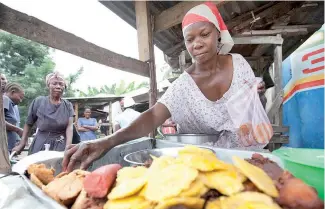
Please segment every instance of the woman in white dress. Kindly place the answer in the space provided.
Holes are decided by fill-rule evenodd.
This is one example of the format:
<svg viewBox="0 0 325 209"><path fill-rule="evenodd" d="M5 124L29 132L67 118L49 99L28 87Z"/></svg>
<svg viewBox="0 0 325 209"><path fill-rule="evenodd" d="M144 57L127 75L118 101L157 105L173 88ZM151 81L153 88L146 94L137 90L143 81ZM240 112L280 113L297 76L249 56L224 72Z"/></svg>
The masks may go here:
<svg viewBox="0 0 325 209"><path fill-rule="evenodd" d="M81 169L87 168L94 160L99 158L113 147L131 140L145 136L152 130L163 124L170 116L174 122L179 125L178 133L197 134L202 133L218 135L219 139L214 146L229 148L262 148L267 144L259 144L255 141L242 141L237 135L225 105L226 101L242 87L245 82L251 81L256 78L251 68L245 59L240 54L229 54L234 43L220 14L216 6L212 3L204 3L193 8L185 15L182 24L184 38L186 47L195 62L173 83L159 101L151 108L142 114L127 128L121 129L112 135L100 139L71 146L66 151L63 163L64 169L71 171L76 162L81 162ZM264 85L259 86L259 91L263 91Z"/></svg>

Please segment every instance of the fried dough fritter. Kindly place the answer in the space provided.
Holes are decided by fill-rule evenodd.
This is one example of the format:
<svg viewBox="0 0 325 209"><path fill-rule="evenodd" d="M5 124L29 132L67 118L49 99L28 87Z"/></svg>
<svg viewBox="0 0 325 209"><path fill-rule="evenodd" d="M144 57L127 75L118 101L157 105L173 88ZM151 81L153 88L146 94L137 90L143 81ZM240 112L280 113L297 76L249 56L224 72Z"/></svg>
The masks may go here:
<svg viewBox="0 0 325 209"><path fill-rule="evenodd" d="M29 175L33 174L45 185L46 185L52 181L54 180L54 176L55 170L53 168L47 169L49 168L46 168L45 164L33 164L28 167L27 171Z"/></svg>

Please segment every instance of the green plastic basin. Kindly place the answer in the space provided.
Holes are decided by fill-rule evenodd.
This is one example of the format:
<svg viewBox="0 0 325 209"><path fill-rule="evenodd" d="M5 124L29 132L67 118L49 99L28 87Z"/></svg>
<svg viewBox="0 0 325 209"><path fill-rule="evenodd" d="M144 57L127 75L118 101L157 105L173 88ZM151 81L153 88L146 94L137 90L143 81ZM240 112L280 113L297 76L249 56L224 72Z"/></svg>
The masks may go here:
<svg viewBox="0 0 325 209"><path fill-rule="evenodd" d="M302 180L307 184L313 187L317 190L319 197L324 201L324 149L314 149L292 148L281 148L272 152L273 154L281 158L284 164L286 170L290 171L294 176Z"/></svg>

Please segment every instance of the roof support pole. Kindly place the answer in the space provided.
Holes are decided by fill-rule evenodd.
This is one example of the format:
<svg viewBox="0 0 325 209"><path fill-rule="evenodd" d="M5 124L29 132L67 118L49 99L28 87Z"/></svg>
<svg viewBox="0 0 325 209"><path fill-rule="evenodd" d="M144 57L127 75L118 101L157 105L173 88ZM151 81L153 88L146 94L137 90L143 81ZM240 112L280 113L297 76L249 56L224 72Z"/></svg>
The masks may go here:
<svg viewBox="0 0 325 209"><path fill-rule="evenodd" d="M113 133L113 124L112 109L112 101L110 101L109 104L109 134L108 132L109 135Z"/></svg>
<svg viewBox="0 0 325 209"><path fill-rule="evenodd" d="M277 44L276 46L275 44L274 55L274 65L273 69L275 88L274 86L274 91L272 95L272 104L270 108L267 112L270 120L273 121L274 135L271 140L268 147L270 151L272 151L280 147L284 144L289 143L289 141L288 137L284 136L283 133L287 131L289 131L289 127L284 127L282 121L283 96L282 77L282 44ZM276 37L281 38L280 34Z"/></svg>
<svg viewBox="0 0 325 209"><path fill-rule="evenodd" d="M141 61L148 62L149 66L150 85L149 96L149 107L152 107L156 103L157 99L157 84L156 80L155 59L154 53L153 34L153 27L154 21L152 17L149 12L149 6L147 1L135 1L136 21L138 40L139 58ZM155 130L150 134L151 138L155 136Z"/></svg>
<svg viewBox="0 0 325 209"><path fill-rule="evenodd" d="M5 121L3 105L3 96L2 98L3 93L4 93L2 88L1 87L1 78L0 81L0 131L1 129L0 134L0 174L6 174L11 172L11 168L10 163L8 149L7 134L5 125Z"/></svg>
<svg viewBox="0 0 325 209"><path fill-rule="evenodd" d="M277 45L275 46L274 55L274 75L275 89L275 93L272 97L274 102L274 100L279 93L281 97L282 98L283 98L282 77L282 45ZM282 126L282 102L283 100L281 98L281 105L277 112L276 113L274 123L277 125ZM281 35L276 35L279 37L281 37Z"/></svg>

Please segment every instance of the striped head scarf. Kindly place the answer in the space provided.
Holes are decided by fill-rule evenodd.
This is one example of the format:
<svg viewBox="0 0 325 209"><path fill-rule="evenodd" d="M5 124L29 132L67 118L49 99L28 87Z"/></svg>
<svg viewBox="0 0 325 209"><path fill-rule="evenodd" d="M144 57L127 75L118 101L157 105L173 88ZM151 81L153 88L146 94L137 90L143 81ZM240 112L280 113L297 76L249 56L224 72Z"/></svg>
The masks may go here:
<svg viewBox="0 0 325 209"><path fill-rule="evenodd" d="M198 22L209 22L215 25L215 26L218 30L220 33L220 40L218 40L218 43L217 50L219 54L225 54L229 53L232 48L234 44L234 42L216 6L216 5L211 2L206 2L195 7L188 11L186 15L184 17L182 22L182 26L183 36L185 31L190 25L191 25Z"/></svg>
<svg viewBox="0 0 325 209"><path fill-rule="evenodd" d="M54 73L49 73L46 77L46 85L49 86L51 79L56 78L62 79L65 84L65 88L66 86L66 82L63 75L62 75L58 72L52 72Z"/></svg>

